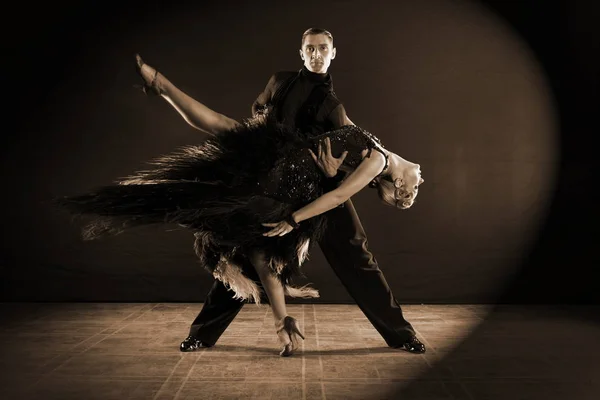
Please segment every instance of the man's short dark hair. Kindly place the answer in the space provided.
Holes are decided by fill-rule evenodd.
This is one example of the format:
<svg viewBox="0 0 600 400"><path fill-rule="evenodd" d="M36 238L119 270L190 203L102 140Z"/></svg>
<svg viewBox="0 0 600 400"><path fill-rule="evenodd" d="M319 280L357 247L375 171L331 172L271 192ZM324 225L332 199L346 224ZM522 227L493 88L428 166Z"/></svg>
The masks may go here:
<svg viewBox="0 0 600 400"><path fill-rule="evenodd" d="M327 36L333 43L333 35L328 31L324 29L320 28L313 27L308 29L303 33L302 38L301 44L302 46L307 35L316 35L323 34Z"/></svg>

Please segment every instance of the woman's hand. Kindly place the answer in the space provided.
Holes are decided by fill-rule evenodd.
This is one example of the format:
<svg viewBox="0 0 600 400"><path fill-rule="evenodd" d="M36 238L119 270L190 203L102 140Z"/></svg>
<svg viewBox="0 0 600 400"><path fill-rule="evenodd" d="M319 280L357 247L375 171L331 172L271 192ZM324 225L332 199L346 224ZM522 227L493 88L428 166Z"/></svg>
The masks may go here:
<svg viewBox="0 0 600 400"><path fill-rule="evenodd" d="M290 232L294 229L288 222L284 221L281 221L277 223L262 223L262 225L267 227L271 227L274 228L262 235L264 236L272 237L275 236L283 236Z"/></svg>

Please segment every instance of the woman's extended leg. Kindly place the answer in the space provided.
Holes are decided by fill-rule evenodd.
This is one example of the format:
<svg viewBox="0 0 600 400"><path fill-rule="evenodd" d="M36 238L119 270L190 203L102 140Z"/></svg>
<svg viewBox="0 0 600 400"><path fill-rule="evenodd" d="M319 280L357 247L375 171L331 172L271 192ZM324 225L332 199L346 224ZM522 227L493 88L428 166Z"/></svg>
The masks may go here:
<svg viewBox="0 0 600 400"><path fill-rule="evenodd" d="M269 299L272 310L278 337L283 347L280 356L291 356L298 346L298 337L305 338L299 330L295 319L287 315L284 290L283 286L278 278L269 267L263 254L256 250L250 257L252 263L261 281L263 287Z"/></svg>
<svg viewBox="0 0 600 400"><path fill-rule="evenodd" d="M191 97L179 89L170 81L166 77L144 62L139 55L136 55L136 60L138 72L144 81L146 86L160 95L174 107L189 125L206 133L213 134L235 128L240 123L224 115L216 112Z"/></svg>

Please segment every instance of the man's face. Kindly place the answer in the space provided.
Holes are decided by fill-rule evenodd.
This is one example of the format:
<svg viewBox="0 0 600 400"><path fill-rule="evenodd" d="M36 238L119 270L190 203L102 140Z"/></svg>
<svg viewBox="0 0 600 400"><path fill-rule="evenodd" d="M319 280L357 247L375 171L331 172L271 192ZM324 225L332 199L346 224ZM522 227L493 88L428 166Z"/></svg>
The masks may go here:
<svg viewBox="0 0 600 400"><path fill-rule="evenodd" d="M304 40L300 53L301 58L304 62L304 66L310 71L316 73L326 73L330 65L331 60L335 58L336 51L330 38L324 34L319 34L315 35L307 35Z"/></svg>

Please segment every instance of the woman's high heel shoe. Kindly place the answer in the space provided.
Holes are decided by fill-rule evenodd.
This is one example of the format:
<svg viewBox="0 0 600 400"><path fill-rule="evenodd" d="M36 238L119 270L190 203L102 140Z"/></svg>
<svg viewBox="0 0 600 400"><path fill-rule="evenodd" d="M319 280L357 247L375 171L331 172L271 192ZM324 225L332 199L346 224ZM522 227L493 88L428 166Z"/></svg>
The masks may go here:
<svg viewBox="0 0 600 400"><path fill-rule="evenodd" d="M151 82L149 84L142 72L142 68L145 64L140 55L136 54L135 56L136 60L136 66L135 64L136 71L142 79L144 83L142 87L141 86L142 91L146 94L161 95L163 92L159 86L157 81L158 75L158 71L154 68L154 74Z"/></svg>
<svg viewBox="0 0 600 400"><path fill-rule="evenodd" d="M297 320L290 316L286 316L277 325L282 327L276 330L279 337L283 336L287 336L289 340L287 343L282 340L284 342L283 347L280 353L280 356L285 357L291 356L298 347L298 336L304 340L305 338L298 328Z"/></svg>

